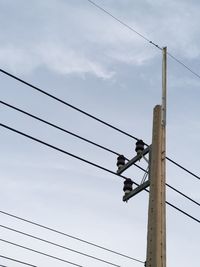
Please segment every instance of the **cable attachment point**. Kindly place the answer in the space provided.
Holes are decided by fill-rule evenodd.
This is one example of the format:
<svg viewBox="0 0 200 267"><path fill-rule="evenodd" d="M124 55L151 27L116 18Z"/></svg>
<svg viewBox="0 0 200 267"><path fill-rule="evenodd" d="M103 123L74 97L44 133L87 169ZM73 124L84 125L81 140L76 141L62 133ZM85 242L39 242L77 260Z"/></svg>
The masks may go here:
<svg viewBox="0 0 200 267"><path fill-rule="evenodd" d="M133 186L133 181L129 178L128 178L124 181L124 185L123 190L125 194L124 196L125 196L130 193L133 189L132 184Z"/></svg>
<svg viewBox="0 0 200 267"><path fill-rule="evenodd" d="M144 150L144 145L145 145L143 141L144 140L139 140L136 142L136 146L135 150L138 156L140 156L140 160L142 157L142 153Z"/></svg>
<svg viewBox="0 0 200 267"><path fill-rule="evenodd" d="M119 155L117 159L117 164L116 164L118 168L119 171L125 164L126 157L125 159L124 155Z"/></svg>

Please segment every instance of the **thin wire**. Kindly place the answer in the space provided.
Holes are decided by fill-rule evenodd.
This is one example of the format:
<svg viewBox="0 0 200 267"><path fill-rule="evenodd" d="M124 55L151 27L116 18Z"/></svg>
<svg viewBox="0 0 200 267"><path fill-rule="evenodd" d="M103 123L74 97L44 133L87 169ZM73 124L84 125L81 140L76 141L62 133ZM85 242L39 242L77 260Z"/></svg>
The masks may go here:
<svg viewBox="0 0 200 267"><path fill-rule="evenodd" d="M148 38L139 32L137 31L132 27L116 17L116 16L113 15L108 11L99 5L94 2L90 0L86 0L96 7L111 17L116 21L123 25L123 26L127 28L149 43L151 44L160 50L162 50L162 48L157 44L156 44ZM181 65L198 78L200 78L200 75L189 67L184 63L180 60L178 59L169 52L166 53L174 60Z"/></svg>
<svg viewBox="0 0 200 267"><path fill-rule="evenodd" d="M13 131L16 132L25 136L33 140L41 143L59 151L74 157L87 163L94 166L99 168L116 175L119 176L119 175L112 171L105 168L101 166L88 161L82 158L78 157L60 149L42 141L31 136L29 136L21 132L17 131L12 128ZM172 186L168 184L166 184L167 186L173 190L186 198L199 206L200 206L200 203L199 203L183 193L176 189ZM146 174L147 172L146 170L142 168L137 165L135 165L144 171ZM120 175L123 179L128 179L124 176ZM43 120L36 117L38 120L39 119L40 121L44 121ZM35 117L35 116L32 115L28 113L27 114L28 114L33 117ZM82 137L76 136L76 137L83 139ZM56 127L58 126L53 125L54 127L58 128L60 127ZM10 127L5 127L8 128L10 131L11 129ZM97 146L101 147L103 146L99 146L101 145L96 144ZM26 114L26 113L27 112L22 111L22 112ZM134 182L135 185L139 185L138 184ZM115 152L113 152L117 154L119 153ZM1 104L3 102L1 101L0 101ZM112 150L106 149L110 151ZM49 124L51 123L46 122ZM2 127L3 125L0 124ZM65 131L64 128L63 130ZM89 139L88 141L90 142ZM16 107L15 109L17 109Z"/></svg>
<svg viewBox="0 0 200 267"><path fill-rule="evenodd" d="M122 153L117 152L106 147L96 143L79 135L78 135L63 128L59 127L59 126L47 121L32 114L15 106L12 105L0 100L0 103L15 110L24 114L35 119L44 123L50 126L62 131L71 135L86 142L98 147L104 150L112 153L118 156ZM142 170L145 170L140 167L140 166L135 163L134 164L134 165ZM128 161L130 160L126 157L124 158Z"/></svg>
<svg viewBox="0 0 200 267"><path fill-rule="evenodd" d="M80 157L68 152L62 149L45 142L32 136L26 134L22 132L8 126L1 123L0 122L0 126L1 126L9 130L26 137L27 138L28 138L42 144L51 148L58 151L68 155L79 160L91 165L98 168L113 174L126 180L128 178L122 175L118 175L118 174L104 167ZM134 184L138 186L138 184L137 183L133 181Z"/></svg>
<svg viewBox="0 0 200 267"><path fill-rule="evenodd" d="M199 206L200 206L200 203L196 201L190 197L180 191L167 183L166 182L166 186L173 190L174 191L178 193L184 197L191 201L195 204Z"/></svg>
<svg viewBox="0 0 200 267"><path fill-rule="evenodd" d="M183 210L179 208L173 204L167 201L166 200L166 204L167 204L178 211L192 219L197 222L200 223L200 220L191 215ZM145 191L149 193L149 190L148 189L144 189Z"/></svg>
<svg viewBox="0 0 200 267"><path fill-rule="evenodd" d="M139 36L145 40L149 43L162 50L162 48L161 47L157 45L149 39L137 31L132 27L122 21L116 17L99 5L94 2L90 0L86 0L89 2L99 9L105 13L110 16L124 26ZM200 75L193 70L181 61L174 56L169 52L166 53L174 60L185 68L197 77L200 78ZM179 164L167 157L166 158L166 159L172 162L176 165L184 170L198 179L200 179L200 177L188 170ZM145 145L147 145L146 143Z"/></svg>
<svg viewBox="0 0 200 267"><path fill-rule="evenodd" d="M91 165L96 167L113 174L118 176L126 180L128 179L128 178L122 175L118 175L118 174L112 171L94 163L82 158L68 152L64 150L49 144L39 139L35 138L32 136L26 134L8 126L1 123L0 122L0 126L1 126L9 130L19 134L37 142L49 147L63 153L80 160ZM139 184L133 181L132 181L135 185L139 186ZM200 222L198 219L195 219L195 221ZM182 213L186 214L188 213L184 212ZM170 205L174 207L176 206L172 205ZM190 216L188 217L192 218L192 216ZM149 192L148 190L145 191ZM179 210L178 207L177 210Z"/></svg>
<svg viewBox="0 0 200 267"><path fill-rule="evenodd" d="M200 177L187 169L173 160L167 157L166 158L166 159L177 166L185 171L199 180L200 180Z"/></svg>
<svg viewBox="0 0 200 267"><path fill-rule="evenodd" d="M41 118L34 115L17 107L0 100L0 103L17 111L35 119L48 125L66 133L71 135L84 141L98 147L114 154L119 156L121 154L112 150L94 142L78 135L54 124Z"/></svg>
<svg viewBox="0 0 200 267"><path fill-rule="evenodd" d="M187 199L191 201L197 205L200 206L200 203L196 201L187 195L175 188L167 183L166 182L166 186L173 190L174 191ZM146 173L148 173L147 170L146 170L138 165L135 165L138 167L143 171Z"/></svg>
<svg viewBox="0 0 200 267"><path fill-rule="evenodd" d="M23 110L18 108L3 101L0 101L0 103L15 110L42 122L48 125L64 132L82 140L98 147L112 153L116 155L120 155L120 153L114 151L104 146L98 144L92 141L82 137L65 129L58 126L54 124L36 116ZM190 200L196 204L200 206L200 203L197 202L184 194L170 185L168 183L167 186L171 188L173 190ZM138 165L134 163L134 165L144 171L147 176L148 172L148 171L142 168ZM142 180L142 182L144 182L146 178L146 176L145 175ZM126 157L124 158L128 160L130 160L126 158Z"/></svg>
<svg viewBox="0 0 200 267"><path fill-rule="evenodd" d="M0 73L1 72L14 79L24 84L45 95L65 105L85 115L107 126L119 132L136 140L138 140L139 139L133 136L134 135L129 134L122 130L100 119L78 108L57 97L35 86L21 79L2 69L0 69Z"/></svg>
<svg viewBox="0 0 200 267"><path fill-rule="evenodd" d="M179 208L171 203L167 201L166 200L166 204L167 204L173 208L177 210L185 215L189 217L195 221L199 223L200 223L200 220L196 218L188 213Z"/></svg>
<svg viewBox="0 0 200 267"><path fill-rule="evenodd" d="M184 63L171 54L172 53L167 52L168 55L174 60L185 68L190 72L193 74L198 78L200 78L200 75L193 70Z"/></svg>
<svg viewBox="0 0 200 267"><path fill-rule="evenodd" d="M121 20L102 7L94 2L90 0L86 0L96 7L105 13L110 16L115 20L121 24L125 27L127 28L142 38L146 41L154 46L159 49L162 50L162 48L158 45L156 44L152 41L137 31L132 27Z"/></svg>
<svg viewBox="0 0 200 267"><path fill-rule="evenodd" d="M4 225L0 225L0 227L10 231L12 231L19 234L35 239L51 245L67 250L81 255L84 256L88 257L101 262L114 266L119 267L119 265L113 263L102 259L94 256L88 255L90 254L83 253L79 251L69 248L65 246L63 246L54 242L52 242L48 240L43 239L33 235L23 232L13 228L8 227Z"/></svg>
<svg viewBox="0 0 200 267"><path fill-rule="evenodd" d="M20 264L26 265L32 267L38 267L36 265L32 265L32 264L21 261L13 258L8 257L1 255L0 256L0 257L5 259L8 260L16 262Z"/></svg>
<svg viewBox="0 0 200 267"><path fill-rule="evenodd" d="M30 87L48 96L53 99L62 103L76 110L77 111L82 113L102 123L107 126L127 136L136 140L140 140L138 138L108 123L78 108L56 97L29 83L21 79L2 69L0 69L0 73L1 72L10 77L20 82L25 84ZM193 176L198 179L200 179L200 177L193 173L174 161L167 157L165 158L170 161L187 172L189 173ZM145 143L144 143L147 147L149 145ZM136 163L135 165L137 166Z"/></svg>
<svg viewBox="0 0 200 267"><path fill-rule="evenodd" d="M67 237L78 241L84 243L98 248L123 257L128 259L142 263L145 263L142 261L137 259L119 252L115 251L99 245L85 240L68 234L60 231L43 225L29 220L23 218L12 214L4 211L0 210L0 213L7 216L14 218L33 225L41 228Z"/></svg>
<svg viewBox="0 0 200 267"><path fill-rule="evenodd" d="M21 244L14 243L4 239L0 239L0 241L11 245L16 246L29 251L45 256L56 260L70 264L74 266L81 267L83 267L83 265L80 265L72 262L49 254L36 250L33 249L25 246L19 245Z"/></svg>

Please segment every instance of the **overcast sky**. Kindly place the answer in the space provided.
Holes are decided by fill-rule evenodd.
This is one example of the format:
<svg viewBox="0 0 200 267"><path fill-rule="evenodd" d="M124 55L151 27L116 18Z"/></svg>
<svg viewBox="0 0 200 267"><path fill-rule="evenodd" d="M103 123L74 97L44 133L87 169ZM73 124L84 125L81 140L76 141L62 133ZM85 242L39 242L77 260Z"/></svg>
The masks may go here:
<svg viewBox="0 0 200 267"><path fill-rule="evenodd" d="M161 103L161 79L162 52L138 36L95 7L86 0L46 0L24 1L0 0L0 68L8 71L85 111L90 113L151 144L153 106ZM133 198L126 204L122 202L123 190L123 182L120 178L11 132L1 127L0 132L1 158L0 163L1 174L0 199L0 210L20 216L123 253L145 262L147 225L148 195L144 192ZM167 46L170 53L200 74L200 54L199 1L169 0L94 0L100 5L117 17L160 46ZM200 128L199 116L200 80L194 75L172 59L168 57L168 101L167 124L167 156L175 160L195 173L200 174L199 164ZM71 109L0 73L0 99L120 153L130 158L135 155L135 141ZM0 122L107 168L116 172L116 156L43 124L0 104ZM199 224L174 209L167 207L167 265L171 267L183 267L199 265L199 251L200 229ZM60 236L0 214L0 224L8 226L101 258L124 267L139 267L144 265L65 237ZM13 233L0 227L1 238L45 252L83 266L92 267L108 266L107 264ZM167 162L167 182L199 202L200 181ZM34 264L40 267L71 266L67 264L0 242L0 254ZM199 207L173 192L167 189L167 200L199 219ZM126 172L126 176L140 183L144 174L134 166ZM21 265L0 258L0 264L16 267ZM140 165L146 168L145 162Z"/></svg>

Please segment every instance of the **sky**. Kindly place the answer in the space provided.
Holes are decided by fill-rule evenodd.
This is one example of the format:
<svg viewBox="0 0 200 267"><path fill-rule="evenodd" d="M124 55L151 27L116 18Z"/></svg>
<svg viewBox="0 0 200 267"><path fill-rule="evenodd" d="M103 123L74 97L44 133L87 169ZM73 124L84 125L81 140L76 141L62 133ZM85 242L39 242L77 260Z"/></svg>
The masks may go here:
<svg viewBox="0 0 200 267"><path fill-rule="evenodd" d="M143 140L147 143L151 144L153 107L161 102L162 80L162 52L97 8L86 0L47 0L24 1L0 0L0 68L5 70L31 83L77 107ZM22 217L133 257L145 262L146 252L148 194L143 192L133 198L127 203L123 203L123 180L119 177L89 165L10 131L0 127L0 144L1 148L0 173L1 184L0 191L0 210ZM166 46L169 52L199 74L200 46L199 10L200 6L199 1L129 0L95 0L96 3L161 47ZM200 174L198 148L200 144L199 134L200 130L199 115L200 79L168 56L167 141L167 156L194 172ZM5 75L0 72L0 99L66 129L109 148L130 158L135 157L135 140L115 131ZM1 104L0 109L0 122L111 170L115 172L117 156L86 143L76 138L28 117ZM198 223L175 210L167 206L167 266L197 266L199 259L200 228ZM111 262L123 267L140 267L142 264L48 231L2 214L0 214L0 225L5 225ZM0 227L0 238L68 260L85 267L101 267L109 265L4 229ZM199 181L167 161L167 182L200 203L199 189ZM0 254L42 267L72 266L0 241ZM167 188L167 200L195 217L199 219L199 207ZM140 183L143 177L143 172L132 166L124 175ZM0 265L16 267L21 265L1 258ZM139 165L147 168L145 161Z"/></svg>

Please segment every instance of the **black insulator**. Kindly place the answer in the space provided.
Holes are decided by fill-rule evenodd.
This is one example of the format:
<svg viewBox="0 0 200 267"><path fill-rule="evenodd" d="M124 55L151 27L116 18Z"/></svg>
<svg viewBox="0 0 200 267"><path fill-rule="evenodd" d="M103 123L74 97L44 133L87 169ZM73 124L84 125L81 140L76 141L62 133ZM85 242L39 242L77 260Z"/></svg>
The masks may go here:
<svg viewBox="0 0 200 267"><path fill-rule="evenodd" d="M125 164L125 157L123 155L119 155L117 159L117 166L120 167L124 166Z"/></svg>
<svg viewBox="0 0 200 267"><path fill-rule="evenodd" d="M128 178L128 179L125 180L124 183L123 191L126 193L131 192L129 191L133 191L132 190L133 181L132 180Z"/></svg>
<svg viewBox="0 0 200 267"><path fill-rule="evenodd" d="M144 148L144 144L145 145L143 141L144 140L139 140L136 142L136 146L135 150L138 154L139 153L143 152Z"/></svg>

